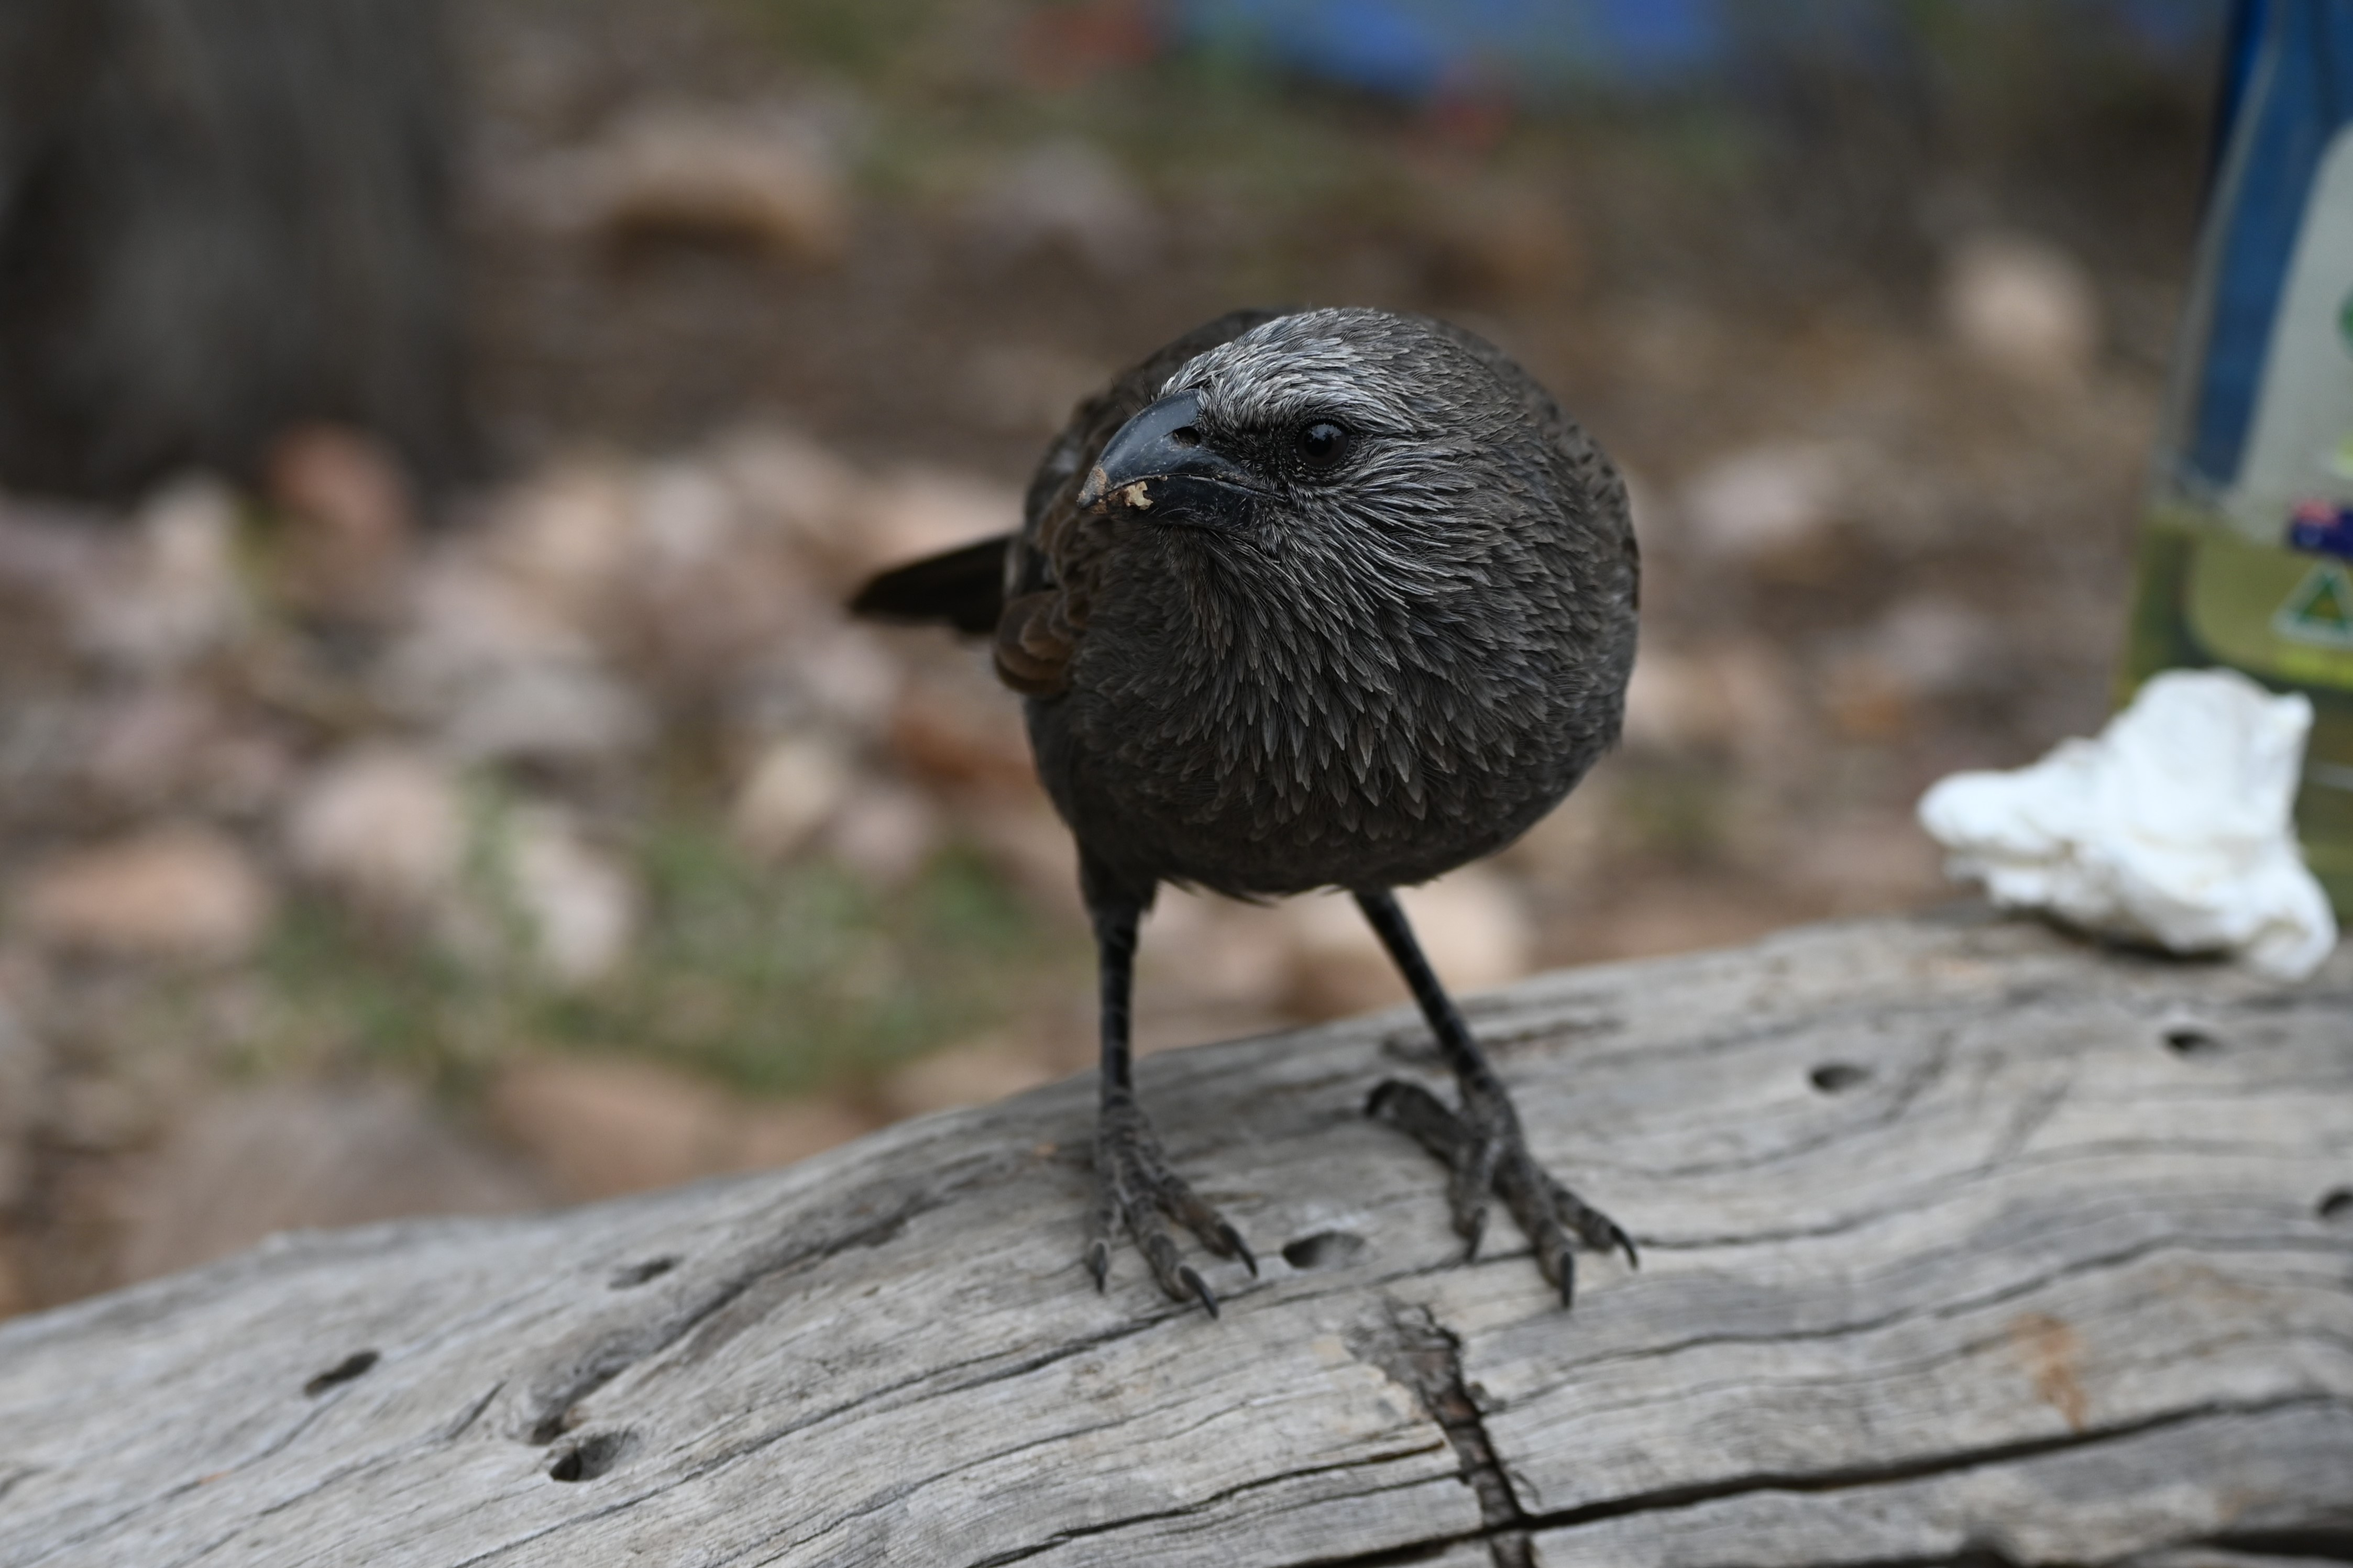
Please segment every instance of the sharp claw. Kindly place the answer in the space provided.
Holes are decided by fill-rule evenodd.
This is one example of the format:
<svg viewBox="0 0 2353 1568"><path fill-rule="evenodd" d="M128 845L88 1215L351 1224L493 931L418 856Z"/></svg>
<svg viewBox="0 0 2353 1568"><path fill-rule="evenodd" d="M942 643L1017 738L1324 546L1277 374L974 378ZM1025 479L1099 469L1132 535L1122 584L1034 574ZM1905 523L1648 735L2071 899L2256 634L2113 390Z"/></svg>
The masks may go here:
<svg viewBox="0 0 2353 1568"><path fill-rule="evenodd" d="M1623 1231L1612 1226L1614 1238L1619 1248L1622 1251L1630 1269L1639 1270L1640 1263L1638 1253L1632 1241Z"/></svg>
<svg viewBox="0 0 2353 1568"><path fill-rule="evenodd" d="M1228 1256L1237 1256L1245 1265L1253 1278L1259 1277L1259 1267L1253 1252L1242 1237L1230 1224L1221 1222L1219 1228L1221 1240L1229 1250Z"/></svg>
<svg viewBox="0 0 2353 1568"><path fill-rule="evenodd" d="M1084 1255L1084 1263L1092 1276L1100 1292L1106 1290L1110 1258L1110 1247L1108 1242L1099 1239L1090 1243Z"/></svg>
<svg viewBox="0 0 2353 1568"><path fill-rule="evenodd" d="M1189 1266L1182 1266L1178 1271L1178 1280L1191 1290L1214 1320L1220 1315L1218 1300L1197 1271Z"/></svg>

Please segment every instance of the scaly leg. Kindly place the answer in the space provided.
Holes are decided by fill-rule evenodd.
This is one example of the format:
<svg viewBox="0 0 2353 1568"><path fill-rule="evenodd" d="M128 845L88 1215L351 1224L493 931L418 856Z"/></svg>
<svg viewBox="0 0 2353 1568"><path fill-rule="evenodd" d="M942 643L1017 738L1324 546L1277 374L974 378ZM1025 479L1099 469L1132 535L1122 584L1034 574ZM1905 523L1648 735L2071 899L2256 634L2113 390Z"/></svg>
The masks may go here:
<svg viewBox="0 0 2353 1568"><path fill-rule="evenodd" d="M1101 1290L1107 1282L1113 1236L1123 1220L1165 1292L1177 1300L1197 1300L1215 1317L1218 1300L1196 1270L1183 1260L1163 1216L1181 1222L1212 1254L1241 1259L1256 1276L1255 1258L1239 1232L1170 1169L1134 1092L1130 1040L1130 998L1140 910L1130 904L1095 900L1092 910L1099 957L1102 1006L1101 1104L1094 1149L1095 1188L1084 1261Z"/></svg>
<svg viewBox="0 0 2353 1568"><path fill-rule="evenodd" d="M1558 1289L1565 1308L1574 1299L1575 1264L1567 1233L1572 1230L1588 1247L1622 1250L1630 1266L1639 1264L1633 1243L1617 1225L1549 1175L1530 1155L1510 1098L1424 956L1401 909L1391 891L1356 893L1364 912L1406 980L1457 1080L1463 1105L1459 1114L1417 1085L1391 1079L1375 1088L1366 1112L1409 1133L1451 1168L1450 1204L1455 1228L1466 1242L1466 1256L1474 1256L1483 1233L1489 1192L1501 1195L1533 1246L1540 1270Z"/></svg>

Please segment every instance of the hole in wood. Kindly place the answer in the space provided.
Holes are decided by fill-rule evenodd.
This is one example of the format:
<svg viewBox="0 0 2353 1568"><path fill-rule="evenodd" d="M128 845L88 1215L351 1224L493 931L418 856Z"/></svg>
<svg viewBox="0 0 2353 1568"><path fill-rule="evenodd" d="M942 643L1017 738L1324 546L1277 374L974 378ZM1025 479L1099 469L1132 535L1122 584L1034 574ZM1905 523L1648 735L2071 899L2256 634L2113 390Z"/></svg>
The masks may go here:
<svg viewBox="0 0 2353 1568"><path fill-rule="evenodd" d="M1282 1257L1294 1268L1306 1270L1342 1267L1351 1262L1362 1253L1366 1244L1362 1237L1345 1231L1324 1231L1296 1238L1281 1247Z"/></svg>
<svg viewBox="0 0 2353 1568"><path fill-rule="evenodd" d="M2324 1194L2316 1206L2316 1213L2322 1220L2336 1223L2353 1223L2353 1188L2338 1187Z"/></svg>
<svg viewBox="0 0 2353 1568"><path fill-rule="evenodd" d="M2214 1053L2221 1049L2221 1042L2203 1029L2189 1026L2176 1026L2164 1031L2163 1041L2167 1048L2178 1056L2189 1057Z"/></svg>
<svg viewBox="0 0 2353 1568"><path fill-rule="evenodd" d="M352 1353L335 1365L316 1374L305 1383L303 1390L306 1395L315 1396L331 1387L356 1379L373 1368L380 1359L380 1353L374 1350L363 1350Z"/></svg>
<svg viewBox="0 0 2353 1568"><path fill-rule="evenodd" d="M567 1483L596 1479L610 1470L628 1447L631 1433L626 1429L596 1433L568 1446L553 1460L547 1472L550 1479Z"/></svg>
<svg viewBox="0 0 2353 1568"><path fill-rule="evenodd" d="M1868 1068L1845 1062L1829 1062L1817 1067L1809 1075L1810 1081L1815 1089L1825 1094L1838 1094L1867 1080L1871 1075Z"/></svg>
<svg viewBox="0 0 2353 1568"><path fill-rule="evenodd" d="M669 1272L676 1267L680 1260L676 1256L663 1256L628 1265L616 1271L609 1281L609 1288L616 1289L628 1289L646 1283Z"/></svg>

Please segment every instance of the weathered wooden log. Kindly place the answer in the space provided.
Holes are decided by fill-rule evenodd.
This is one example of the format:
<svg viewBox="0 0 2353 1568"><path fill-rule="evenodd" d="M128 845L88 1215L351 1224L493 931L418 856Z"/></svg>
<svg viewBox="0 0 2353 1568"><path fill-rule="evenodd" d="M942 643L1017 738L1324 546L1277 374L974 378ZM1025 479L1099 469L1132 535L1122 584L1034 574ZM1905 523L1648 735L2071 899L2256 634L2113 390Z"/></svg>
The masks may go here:
<svg viewBox="0 0 2353 1568"><path fill-rule="evenodd" d="M1261 1246L1263 1279L1218 1265L1221 1321L1162 1299L1130 1252L1099 1296L1079 1266L1092 1087L1084 1080L898 1127L800 1166L538 1217L400 1224L282 1237L238 1258L0 1327L0 1563L14 1564L1549 1564L2228 1563L2353 1557L2353 960L2288 990L2221 968L2098 952L2030 926L1957 919L1810 928L1744 950L1558 973L1473 1005L1545 1158L1643 1241L1642 1269L1591 1257L1575 1311L1561 1312L1503 1221L1492 1257L1462 1262L1428 1156L1358 1109L1381 1075L1430 1072L1425 1035L1404 1013L1151 1058L1142 1084L1173 1156Z"/></svg>

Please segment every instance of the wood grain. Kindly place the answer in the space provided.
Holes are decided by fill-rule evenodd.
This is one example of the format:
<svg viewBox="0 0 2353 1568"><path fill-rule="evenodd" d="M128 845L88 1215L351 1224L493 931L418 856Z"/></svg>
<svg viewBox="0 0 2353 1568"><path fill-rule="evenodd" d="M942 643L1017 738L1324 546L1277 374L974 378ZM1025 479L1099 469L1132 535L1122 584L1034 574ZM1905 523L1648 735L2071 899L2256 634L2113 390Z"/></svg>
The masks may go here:
<svg viewBox="0 0 2353 1568"><path fill-rule="evenodd" d="M2286 990L2221 968L2097 952L2030 926L1956 918L1814 927L1736 951L1553 974L1472 1004L1543 1155L1644 1244L1642 1270L1588 1256L1577 1310L1560 1313L1523 1251L1459 1260L1434 1165L1358 1109L1383 1074L1435 1075L1425 1035L1404 1013L1150 1058L1142 1087L1173 1157L1258 1243L1265 1278L1214 1264L1224 1319L1175 1309L1124 1252L1101 1297L1078 1266L1092 1086L1082 1081L899 1127L797 1167L545 1215L291 1235L224 1263L0 1327L0 1564L1078 1564L1797 1565L2063 1563L2211 1568L2353 1556L2353 961Z"/></svg>

